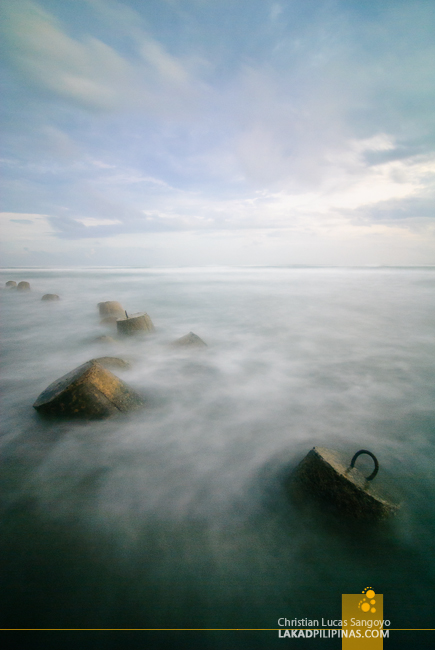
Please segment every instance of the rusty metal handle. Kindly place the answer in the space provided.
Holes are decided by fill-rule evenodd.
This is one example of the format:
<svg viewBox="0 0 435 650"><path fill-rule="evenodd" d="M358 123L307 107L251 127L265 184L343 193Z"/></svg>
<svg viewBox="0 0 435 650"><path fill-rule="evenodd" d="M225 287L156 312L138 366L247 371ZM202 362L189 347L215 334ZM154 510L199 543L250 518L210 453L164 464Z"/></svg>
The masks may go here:
<svg viewBox="0 0 435 650"><path fill-rule="evenodd" d="M369 481L373 480L377 474L379 470L379 464L377 459L373 453L367 450L362 449L357 452L356 452L351 461L350 467L352 468L355 466L355 462L358 457L362 454L366 454L368 455L373 459L375 466L374 470L370 476L366 477L366 480Z"/></svg>

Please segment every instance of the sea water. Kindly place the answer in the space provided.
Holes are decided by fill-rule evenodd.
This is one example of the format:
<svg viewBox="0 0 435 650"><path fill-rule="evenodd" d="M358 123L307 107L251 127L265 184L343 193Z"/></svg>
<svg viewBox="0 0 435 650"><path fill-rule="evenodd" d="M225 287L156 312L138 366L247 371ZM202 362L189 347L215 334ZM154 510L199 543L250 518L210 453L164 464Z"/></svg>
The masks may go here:
<svg viewBox="0 0 435 650"><path fill-rule="evenodd" d="M2 628L278 628L278 619L340 619L342 593L359 593L367 586L384 595L384 615L394 628L433 627L435 500L434 456L435 448L435 268L230 268L168 269L108 268L100 269L2 269L1 280L30 281L31 292L1 289L2 387L1 468L2 493L1 560L3 567ZM350 457L361 448L375 452L381 467L375 483L402 505L392 522L355 527L332 512L299 509L286 492L286 478L315 444L338 450ZM130 362L130 369L113 371L147 400L143 410L97 422L45 420L31 406L50 383L93 357L117 356ZM118 300L129 313L147 311L157 329L154 335L118 339L115 327L101 325L97 304L106 300ZM208 344L206 349L174 349L168 344L192 330ZM361 471L372 472L370 458L359 457ZM44 293L59 293L59 302L41 301ZM114 337L114 343L95 340L103 333Z"/></svg>

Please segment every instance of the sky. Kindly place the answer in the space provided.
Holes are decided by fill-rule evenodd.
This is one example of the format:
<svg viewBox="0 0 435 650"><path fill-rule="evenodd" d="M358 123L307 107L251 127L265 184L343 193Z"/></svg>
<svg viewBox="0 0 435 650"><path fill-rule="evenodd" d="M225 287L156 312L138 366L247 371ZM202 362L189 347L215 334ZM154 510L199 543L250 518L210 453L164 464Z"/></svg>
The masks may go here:
<svg viewBox="0 0 435 650"><path fill-rule="evenodd" d="M2 92L1 134L0 266L113 266L320 265L435 265L435 3L431 0L167 0L0 0L0 44Z"/></svg>

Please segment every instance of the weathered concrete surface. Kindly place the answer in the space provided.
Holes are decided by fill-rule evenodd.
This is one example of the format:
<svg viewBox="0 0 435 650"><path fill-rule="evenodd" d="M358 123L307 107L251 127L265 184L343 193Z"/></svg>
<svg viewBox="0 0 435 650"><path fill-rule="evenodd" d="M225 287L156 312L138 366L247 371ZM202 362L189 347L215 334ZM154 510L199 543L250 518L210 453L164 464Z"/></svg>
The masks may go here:
<svg viewBox="0 0 435 650"><path fill-rule="evenodd" d="M319 447L314 447L296 468L291 478L291 488L311 495L321 502L325 502L335 505L339 511L350 518L363 519L382 519L397 513L398 507L376 491L371 484L356 467L350 468L351 459L336 451Z"/></svg>
<svg viewBox="0 0 435 650"><path fill-rule="evenodd" d="M104 368L109 369L113 368L122 369L126 369L130 368L130 363L120 358L116 357L105 356L97 358L91 360L92 362L96 362L103 366Z"/></svg>
<svg viewBox="0 0 435 650"><path fill-rule="evenodd" d="M98 305L100 316L115 316L122 317L125 313L124 309L120 303L116 301L106 301L98 303Z"/></svg>
<svg viewBox="0 0 435 650"><path fill-rule="evenodd" d="M100 324L103 325L116 325L116 323L121 314L113 314L115 315L110 315L106 316L100 320Z"/></svg>
<svg viewBox="0 0 435 650"><path fill-rule="evenodd" d="M154 326L148 314L144 313L137 313L127 317L117 319L117 330L119 335L128 336L143 332L154 332L155 330Z"/></svg>
<svg viewBox="0 0 435 650"><path fill-rule="evenodd" d="M73 418L98 419L106 418L121 412L126 412L139 407L144 404L142 398L132 389L100 364L92 360L80 366L49 385L39 396L33 405L36 410L43 414Z"/></svg>
<svg viewBox="0 0 435 650"><path fill-rule="evenodd" d="M14 281L8 281L5 283L5 287L11 289L15 288L17 287L17 283Z"/></svg>
<svg viewBox="0 0 435 650"><path fill-rule="evenodd" d="M30 291L30 286L29 282L25 281L20 281L22 282L19 282L16 288L20 291Z"/></svg>
<svg viewBox="0 0 435 650"><path fill-rule="evenodd" d="M175 347L189 347L202 348L207 347L207 344L198 336L194 332L189 332L188 334L172 342L171 345Z"/></svg>
<svg viewBox="0 0 435 650"><path fill-rule="evenodd" d="M60 300L60 299L59 295L55 294L44 294L41 299L41 300L46 301L56 301Z"/></svg>

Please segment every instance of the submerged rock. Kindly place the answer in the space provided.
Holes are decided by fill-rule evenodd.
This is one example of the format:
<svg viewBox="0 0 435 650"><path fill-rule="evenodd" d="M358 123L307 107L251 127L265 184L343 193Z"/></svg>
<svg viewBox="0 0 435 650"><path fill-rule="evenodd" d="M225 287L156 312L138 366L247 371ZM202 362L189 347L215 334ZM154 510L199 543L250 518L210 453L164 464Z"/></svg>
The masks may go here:
<svg viewBox="0 0 435 650"><path fill-rule="evenodd" d="M177 347L191 347L202 348L207 347L207 344L198 336L194 332L189 332L188 334L172 342L171 345Z"/></svg>
<svg viewBox="0 0 435 650"><path fill-rule="evenodd" d="M124 316L124 310L122 306L119 302L115 301L107 301L98 303L98 305L100 316L117 316L119 317Z"/></svg>
<svg viewBox="0 0 435 650"><path fill-rule="evenodd" d="M17 283L14 281L8 281L5 283L5 287L11 289L15 288L17 287Z"/></svg>
<svg viewBox="0 0 435 650"><path fill-rule="evenodd" d="M60 299L59 295L55 294L46 294L42 296L41 300L46 301L56 301L60 300Z"/></svg>
<svg viewBox="0 0 435 650"><path fill-rule="evenodd" d="M102 343L108 343L112 344L116 343L116 341L113 337L106 335L100 335L94 339L95 342Z"/></svg>
<svg viewBox="0 0 435 650"><path fill-rule="evenodd" d="M321 502L332 504L342 513L350 518L365 519L382 519L396 513L399 507L377 492L369 482L377 475L378 465L377 461L371 453L364 450L356 453L351 462L342 454L336 451L320 447L314 447L296 468L291 478L291 487L293 492L297 491L311 495ZM354 465L356 457L362 453L368 453L375 460L375 470L367 479Z"/></svg>
<svg viewBox="0 0 435 650"><path fill-rule="evenodd" d="M121 412L127 412L143 405L143 400L134 390L96 361L90 360L49 385L38 397L33 406L39 413L72 418L77 417L88 419L99 419L106 418Z"/></svg>
<svg viewBox="0 0 435 650"><path fill-rule="evenodd" d="M126 369L130 368L130 363L120 358L107 356L96 358L91 360L92 362L96 362L103 366L104 368L108 369L113 368Z"/></svg>
<svg viewBox="0 0 435 650"><path fill-rule="evenodd" d="M117 319L117 328L118 334L126 336L134 335L139 332L154 332L155 330L154 326L148 314L144 313L137 313L132 315Z"/></svg>
<svg viewBox="0 0 435 650"><path fill-rule="evenodd" d="M19 282L16 288L20 291L30 291L30 286L29 282L25 281L20 281L22 282Z"/></svg>

